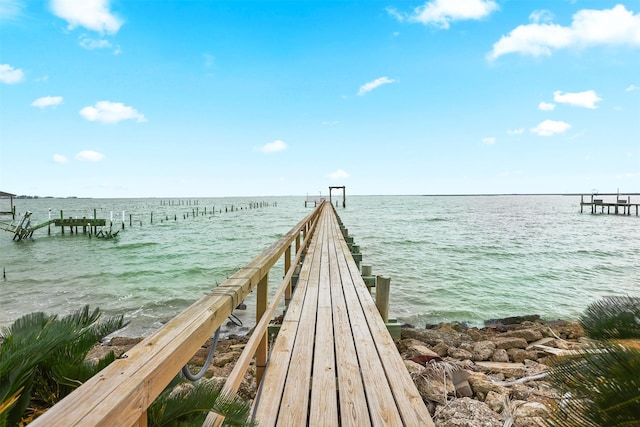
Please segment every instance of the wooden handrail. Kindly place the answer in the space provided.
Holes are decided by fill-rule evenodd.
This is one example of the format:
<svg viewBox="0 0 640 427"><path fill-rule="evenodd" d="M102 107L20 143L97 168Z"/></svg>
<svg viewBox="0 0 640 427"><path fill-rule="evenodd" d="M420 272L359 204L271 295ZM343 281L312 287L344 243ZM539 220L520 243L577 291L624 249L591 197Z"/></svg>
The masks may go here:
<svg viewBox="0 0 640 427"><path fill-rule="evenodd" d="M202 345L261 281L294 241L299 242L300 232L309 237L308 232L322 208L322 203L303 219L285 235L212 291L193 304L96 375L31 423L34 426L121 426L146 425L146 410Z"/></svg>

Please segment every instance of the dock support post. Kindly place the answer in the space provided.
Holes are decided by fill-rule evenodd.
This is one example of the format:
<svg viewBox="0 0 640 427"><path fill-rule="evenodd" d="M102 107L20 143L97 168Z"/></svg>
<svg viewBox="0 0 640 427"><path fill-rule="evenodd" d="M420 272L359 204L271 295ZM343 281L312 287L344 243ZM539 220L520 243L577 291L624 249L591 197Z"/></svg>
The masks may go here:
<svg viewBox="0 0 640 427"><path fill-rule="evenodd" d="M258 385L261 383L266 365L268 354L268 331L265 332L255 353L256 361L256 380ZM260 281L257 287L256 320L256 324L258 323L266 311L268 304L268 273Z"/></svg>
<svg viewBox="0 0 640 427"><path fill-rule="evenodd" d="M383 276L376 276L376 306L384 322L387 323L388 321L389 304L390 286L390 278Z"/></svg>
<svg viewBox="0 0 640 427"><path fill-rule="evenodd" d="M361 275L365 283L370 294L373 287L375 287L375 283L376 277L372 275L372 266L370 265L362 265L361 270L362 270Z"/></svg>
<svg viewBox="0 0 640 427"><path fill-rule="evenodd" d="M291 267L291 252L292 248L290 244L285 251L284 266L284 272L285 277ZM291 281L290 279L286 285L285 294L285 306L288 306L292 296L292 290Z"/></svg>

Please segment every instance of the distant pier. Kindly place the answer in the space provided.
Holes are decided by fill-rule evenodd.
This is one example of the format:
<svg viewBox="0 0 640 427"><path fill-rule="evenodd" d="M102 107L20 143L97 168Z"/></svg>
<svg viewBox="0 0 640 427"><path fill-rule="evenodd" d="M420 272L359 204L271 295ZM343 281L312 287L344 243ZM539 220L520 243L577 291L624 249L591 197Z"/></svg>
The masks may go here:
<svg viewBox="0 0 640 427"><path fill-rule="evenodd" d="M597 194L581 195L580 212L583 213L585 207L589 207L592 214L604 214L606 209L606 214L623 215L631 215L633 210L635 212L635 216L639 216L639 208L640 204L637 200L640 199L640 194L638 193L625 194L615 193L604 193L602 194ZM635 196L637 199L633 202L632 202L631 196Z"/></svg>

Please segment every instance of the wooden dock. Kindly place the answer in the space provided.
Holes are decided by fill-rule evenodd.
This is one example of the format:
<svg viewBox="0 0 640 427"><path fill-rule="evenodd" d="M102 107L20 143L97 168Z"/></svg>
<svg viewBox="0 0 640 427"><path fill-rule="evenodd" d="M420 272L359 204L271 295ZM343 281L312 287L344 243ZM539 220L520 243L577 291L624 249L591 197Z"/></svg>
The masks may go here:
<svg viewBox="0 0 640 427"><path fill-rule="evenodd" d="M255 420L262 426L427 426L432 425L430 416L404 364L352 257L341 231L331 204L325 204L301 269L296 290L271 353L255 406Z"/></svg>
<svg viewBox="0 0 640 427"><path fill-rule="evenodd" d="M581 195L580 208L580 212L583 213L584 206L590 208L591 214L604 214L606 209L606 214L614 214L631 215L633 210L635 210L635 216L639 216L639 211L640 203L636 202L632 204L631 196L640 196L637 194L603 193L605 194L594 194L586 195L588 201L585 201L585 195Z"/></svg>
<svg viewBox="0 0 640 427"><path fill-rule="evenodd" d="M256 326L223 389L227 392L236 392L250 364L255 362L259 390L254 406L254 417L260 426L290 425L295 426L433 426L430 416L374 304L342 233L333 207L328 203L322 203L289 232L207 295L203 297L125 354L33 422L32 426L147 426L146 410L157 396L250 292L255 291L257 297ZM284 320L269 356L267 328L283 300L288 303ZM285 276L275 292L269 292L269 271L284 257ZM212 412L203 425L220 425L223 419ZM293 275L298 275L297 286L292 289ZM274 296L268 305L268 295Z"/></svg>

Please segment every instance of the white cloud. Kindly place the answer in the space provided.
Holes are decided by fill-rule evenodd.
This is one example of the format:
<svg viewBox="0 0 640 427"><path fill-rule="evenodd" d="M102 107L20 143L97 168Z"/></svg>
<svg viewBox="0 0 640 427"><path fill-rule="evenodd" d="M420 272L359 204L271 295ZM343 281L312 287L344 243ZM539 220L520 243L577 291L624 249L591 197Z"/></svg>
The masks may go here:
<svg viewBox="0 0 640 427"><path fill-rule="evenodd" d="M67 163L68 161L67 157L63 155L59 154L54 154L52 160L57 163Z"/></svg>
<svg viewBox="0 0 640 427"><path fill-rule="evenodd" d="M561 121L545 120L529 131L540 136L551 136L557 134L562 133L569 129L571 125L565 122Z"/></svg>
<svg viewBox="0 0 640 427"><path fill-rule="evenodd" d="M105 39L92 39L87 36L83 34L80 38L80 46L88 50L101 49L112 48L112 43Z"/></svg>
<svg viewBox="0 0 640 427"><path fill-rule="evenodd" d="M105 155L99 152L91 150L84 150L79 152L78 152L75 157L76 160L82 161L97 162L103 160L105 157Z"/></svg>
<svg viewBox="0 0 640 427"><path fill-rule="evenodd" d="M540 102L538 108L543 111L551 111L555 109L555 104L552 103Z"/></svg>
<svg viewBox="0 0 640 427"><path fill-rule="evenodd" d="M350 175L348 173L341 169L337 169L336 171L331 173L327 175L330 179L334 180L343 179L349 178Z"/></svg>
<svg viewBox="0 0 640 427"><path fill-rule="evenodd" d="M494 137L486 137L482 139L482 142L489 145L494 144L496 142L496 138Z"/></svg>
<svg viewBox="0 0 640 427"><path fill-rule="evenodd" d="M586 91L575 93L568 93L564 94L560 91L554 91L554 101L560 103L564 103L572 105L586 108L593 109L597 108L596 103L602 100L593 90Z"/></svg>
<svg viewBox="0 0 640 427"><path fill-rule="evenodd" d="M7 84L13 84L21 82L24 80L24 73L22 69L17 69L13 67L8 64L0 64L0 82Z"/></svg>
<svg viewBox="0 0 640 427"><path fill-rule="evenodd" d="M367 83L361 86L358 92L358 95L361 96L385 84L390 84L396 81L385 76L384 76Z"/></svg>
<svg viewBox="0 0 640 427"><path fill-rule="evenodd" d="M134 108L120 103L116 103L108 101L99 101L93 106L87 106L80 110L80 114L86 119L90 121L96 121L104 123L116 123L123 120L134 119L138 122L145 122L147 119Z"/></svg>
<svg viewBox="0 0 640 427"><path fill-rule="evenodd" d="M631 84L624 90L628 92L640 90L640 86L639 86L632 84Z"/></svg>
<svg viewBox="0 0 640 427"><path fill-rule="evenodd" d="M548 10L536 10L530 14L529 19L534 23L548 23L553 21L553 14Z"/></svg>
<svg viewBox="0 0 640 427"><path fill-rule="evenodd" d="M387 9L388 13L397 18L398 20L432 25L439 28L445 29L449 28L451 22L462 20L475 20L482 19L498 9L497 3L492 0L432 0L414 9L413 13L409 14L401 13L393 9Z"/></svg>
<svg viewBox="0 0 640 427"><path fill-rule="evenodd" d="M507 130L507 134L512 135L519 135L524 133L525 129L523 128L518 128L516 129L511 129Z"/></svg>
<svg viewBox="0 0 640 427"><path fill-rule="evenodd" d="M73 29L77 27L82 27L96 32L113 34L117 33L123 23L121 19L114 15L109 9L109 0L52 0L51 5L52 12L57 16L67 21L69 25L69 29Z"/></svg>
<svg viewBox="0 0 640 427"><path fill-rule="evenodd" d="M42 97L37 99L31 103L31 106L42 108L53 106L57 106L63 102L63 97L59 96L45 96L47 97Z"/></svg>
<svg viewBox="0 0 640 427"><path fill-rule="evenodd" d="M287 146L283 141L279 140L274 141L266 144L262 146L259 150L266 154L271 153L277 152L285 150Z"/></svg>
<svg viewBox="0 0 640 427"><path fill-rule="evenodd" d="M533 23L517 27L493 45L492 51L487 57L492 60L509 53L519 53L534 56L550 56L553 50L573 47L582 48L599 45L628 45L640 48L640 15L628 10L622 5L617 5L611 9L601 10L584 9L573 15L573 20L570 26L566 27L557 24L535 22L539 17L533 16Z"/></svg>

